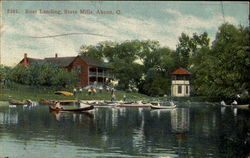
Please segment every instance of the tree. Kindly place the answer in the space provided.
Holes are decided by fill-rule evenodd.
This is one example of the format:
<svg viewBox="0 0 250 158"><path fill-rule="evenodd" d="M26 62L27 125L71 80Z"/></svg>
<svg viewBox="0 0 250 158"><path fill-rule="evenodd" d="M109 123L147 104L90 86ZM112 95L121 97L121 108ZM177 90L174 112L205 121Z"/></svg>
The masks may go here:
<svg viewBox="0 0 250 158"><path fill-rule="evenodd" d="M6 78L10 81L22 84L36 86L58 86L73 85L78 82L78 77L76 72L69 72L63 68L57 66L52 64L34 64L36 65L28 66L29 67L23 66L17 66L11 69L7 74Z"/></svg>
<svg viewBox="0 0 250 158"><path fill-rule="evenodd" d="M219 29L216 35L216 39L214 40L211 48L207 47L202 47L204 48L198 50L192 60L193 64L192 72L195 73L194 84L197 94L203 95L225 97L230 98L245 91L249 91L250 58L249 55L249 27L247 28L242 27L238 28L233 25L229 24L223 24Z"/></svg>

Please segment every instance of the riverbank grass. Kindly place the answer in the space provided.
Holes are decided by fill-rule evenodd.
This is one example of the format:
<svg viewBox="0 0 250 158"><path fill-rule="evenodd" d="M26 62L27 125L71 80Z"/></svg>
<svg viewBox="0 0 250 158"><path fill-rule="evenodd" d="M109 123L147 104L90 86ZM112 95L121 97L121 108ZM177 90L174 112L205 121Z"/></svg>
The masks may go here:
<svg viewBox="0 0 250 158"><path fill-rule="evenodd" d="M94 94L89 95L86 89L81 92L82 93L78 92L72 96L67 96L54 94L55 91L62 90L70 92L74 91L73 90L67 89L60 89L56 88L42 87L38 88L27 86L22 85L18 87L4 88L0 88L0 100L5 101L12 100L10 99L16 100L20 100L20 101L29 99L33 101L39 101L40 99L57 100L107 100L111 100L111 92L109 91L105 91L103 90L102 92L98 91ZM129 100L154 100L154 98L141 94L132 92L116 91L115 90L116 100L122 100L124 97L125 94L127 98Z"/></svg>

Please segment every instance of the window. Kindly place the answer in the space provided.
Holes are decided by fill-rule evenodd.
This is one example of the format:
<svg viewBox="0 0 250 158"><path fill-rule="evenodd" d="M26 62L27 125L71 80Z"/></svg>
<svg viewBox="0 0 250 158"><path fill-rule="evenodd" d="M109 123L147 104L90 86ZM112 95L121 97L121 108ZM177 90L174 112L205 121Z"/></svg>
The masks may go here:
<svg viewBox="0 0 250 158"><path fill-rule="evenodd" d="M182 92L182 86L180 85L178 85L178 94L181 94Z"/></svg>
<svg viewBox="0 0 250 158"><path fill-rule="evenodd" d="M190 93L189 92L189 87L190 86L186 85L186 94Z"/></svg>
<svg viewBox="0 0 250 158"><path fill-rule="evenodd" d="M81 73L81 65L77 65L76 70L76 72Z"/></svg>

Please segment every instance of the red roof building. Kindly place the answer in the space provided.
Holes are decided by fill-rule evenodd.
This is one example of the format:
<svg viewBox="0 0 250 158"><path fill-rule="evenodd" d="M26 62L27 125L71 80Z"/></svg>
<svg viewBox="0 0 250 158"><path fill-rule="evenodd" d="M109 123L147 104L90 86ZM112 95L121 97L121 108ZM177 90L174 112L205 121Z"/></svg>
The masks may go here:
<svg viewBox="0 0 250 158"><path fill-rule="evenodd" d="M178 68L178 69L172 72L171 75L190 75L192 74L185 69L183 68Z"/></svg>
<svg viewBox="0 0 250 158"><path fill-rule="evenodd" d="M112 77L108 72L108 70L111 70L106 63L97 60L90 57L85 56L81 56L65 57L60 57L56 54L55 53L55 57L40 59L33 58L29 58L25 52L24 57L21 61L20 61L18 65L29 66L36 64L50 63L53 64L57 65L66 69L69 71L75 70L79 72L80 85L84 87L90 85L94 84L94 82L102 84L105 84L108 80L112 78Z"/></svg>
<svg viewBox="0 0 250 158"><path fill-rule="evenodd" d="M189 78L191 74L191 73L186 70L187 69L182 68L178 68L178 69L174 71L171 73L170 73L172 76L171 94L172 96L179 97L185 97L190 96L190 85Z"/></svg>

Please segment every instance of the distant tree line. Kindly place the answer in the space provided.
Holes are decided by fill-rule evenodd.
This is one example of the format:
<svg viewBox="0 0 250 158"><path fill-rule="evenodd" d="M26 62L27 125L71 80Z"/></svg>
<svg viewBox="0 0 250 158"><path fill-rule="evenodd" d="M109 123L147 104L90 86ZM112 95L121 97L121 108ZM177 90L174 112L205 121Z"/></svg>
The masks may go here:
<svg viewBox="0 0 250 158"><path fill-rule="evenodd" d="M19 65L13 68L1 67L0 76L2 81L7 82L13 82L27 85L36 86L48 86L63 87L76 84L78 81L77 73L73 71L69 72L63 68L57 66L52 64L34 64L36 65L28 66L23 66ZM8 71L3 71L6 70Z"/></svg>
<svg viewBox="0 0 250 158"><path fill-rule="evenodd" d="M166 47L161 47L159 42L150 40L142 41L137 40L127 41L120 43L109 41L101 42L94 46L92 45L82 45L80 49L80 54L82 55L91 56L108 62L111 66L118 81L118 88L125 90L130 89L136 89L141 93L154 96L159 95L170 94L171 79L169 74L177 68L182 67L188 69L192 74L192 91L193 95L198 95L224 97L232 97L238 94L249 96L247 92L250 92L250 68L249 45L249 27L236 27L233 25L226 23L219 27L214 41L211 43L207 33L205 32L200 34L194 33L191 37L183 32L179 38L176 50L172 50Z"/></svg>

